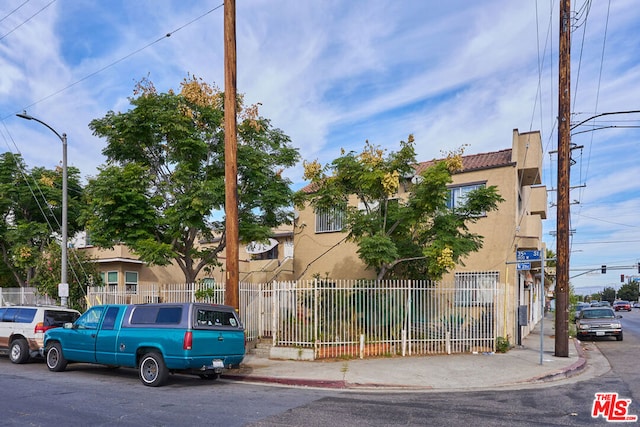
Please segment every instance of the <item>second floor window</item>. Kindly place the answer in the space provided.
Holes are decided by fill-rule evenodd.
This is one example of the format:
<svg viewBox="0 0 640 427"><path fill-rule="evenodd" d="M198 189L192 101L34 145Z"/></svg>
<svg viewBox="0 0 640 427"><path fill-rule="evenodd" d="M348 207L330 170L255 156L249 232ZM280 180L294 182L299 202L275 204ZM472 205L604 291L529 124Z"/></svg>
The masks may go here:
<svg viewBox="0 0 640 427"><path fill-rule="evenodd" d="M316 233L327 232L335 232L343 230L345 215L345 209L342 207L334 207L329 209L316 210L316 222L315 229Z"/></svg>
<svg viewBox="0 0 640 427"><path fill-rule="evenodd" d="M447 206L451 209L455 209L461 207L465 203L467 199L467 195L472 191L480 188L484 188L486 184L480 183L482 184L478 184L464 185L455 187L451 187L449 191L449 198L447 202Z"/></svg>

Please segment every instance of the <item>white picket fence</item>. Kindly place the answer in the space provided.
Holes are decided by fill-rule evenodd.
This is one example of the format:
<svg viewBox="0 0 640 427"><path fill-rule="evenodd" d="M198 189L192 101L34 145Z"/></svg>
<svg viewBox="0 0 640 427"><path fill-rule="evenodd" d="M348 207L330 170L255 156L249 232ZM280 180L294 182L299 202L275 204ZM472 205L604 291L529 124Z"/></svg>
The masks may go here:
<svg viewBox="0 0 640 427"><path fill-rule="evenodd" d="M275 346L312 350L316 358L357 357L399 355L442 354L495 351L498 331L504 330L505 311L502 285L494 284L480 288L476 285L465 283L454 285L425 281L312 281L274 282L266 284L241 283L239 289L239 313L247 332L247 340L269 337ZM188 284L138 286L135 293L126 293L101 287L88 288L89 304L116 303L186 302L199 301L220 304L224 303L224 284L214 285Z"/></svg>

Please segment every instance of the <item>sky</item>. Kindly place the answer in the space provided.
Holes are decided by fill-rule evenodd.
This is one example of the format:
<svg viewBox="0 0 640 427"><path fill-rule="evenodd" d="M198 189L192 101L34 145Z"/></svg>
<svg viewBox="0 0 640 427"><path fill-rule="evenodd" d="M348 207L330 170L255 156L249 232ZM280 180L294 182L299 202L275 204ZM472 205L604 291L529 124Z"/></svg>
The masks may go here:
<svg viewBox="0 0 640 427"><path fill-rule="evenodd" d="M410 133L415 136L418 161L428 161L467 144L465 155L512 148L512 131L541 131L544 154L542 183L548 188L548 217L543 223L546 247L555 251L557 167L558 51L558 0L449 0L237 0L236 5L237 88L248 104L261 103L260 113L288 135L303 159L328 163L340 155L340 149L361 151L366 141L393 152ZM95 176L104 159L105 141L92 135L88 123L111 112L127 112L135 83L147 76L161 92L179 88L180 81L192 74L224 90L223 4L221 0L3 0L0 4L0 150L22 154L27 166L53 168L61 163L61 143L46 127L14 116L24 110L68 137L68 164L79 168L83 178ZM570 280L577 294L585 294L620 285L620 275L640 277L636 264L640 261L640 165L640 114L607 114L574 128L571 176L571 243ZM572 5L571 86L572 124L603 113L640 110L640 8L635 0L573 0ZM304 185L301 164L285 172L297 190ZM608 265L607 274L600 273L600 265Z"/></svg>

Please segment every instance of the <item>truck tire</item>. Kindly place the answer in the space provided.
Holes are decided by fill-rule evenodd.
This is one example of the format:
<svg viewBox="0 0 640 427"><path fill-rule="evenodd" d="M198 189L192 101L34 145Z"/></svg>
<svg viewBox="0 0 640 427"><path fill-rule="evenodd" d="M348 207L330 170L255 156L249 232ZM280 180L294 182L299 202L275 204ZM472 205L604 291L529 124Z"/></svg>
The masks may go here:
<svg viewBox="0 0 640 427"><path fill-rule="evenodd" d="M45 355L46 359L46 363L49 370L55 372L60 372L65 370L67 365L67 361L64 356L62 350L60 343L55 342L47 346Z"/></svg>
<svg viewBox="0 0 640 427"><path fill-rule="evenodd" d="M139 377L143 384L147 386L156 387L164 385L168 379L169 371L167 368L162 356L156 352L148 352L140 360L138 369L139 373Z"/></svg>
<svg viewBox="0 0 640 427"><path fill-rule="evenodd" d="M27 362L30 357L29 352L29 348L27 343L25 339L20 338L13 341L10 346L9 357L12 363L18 364L22 364Z"/></svg>

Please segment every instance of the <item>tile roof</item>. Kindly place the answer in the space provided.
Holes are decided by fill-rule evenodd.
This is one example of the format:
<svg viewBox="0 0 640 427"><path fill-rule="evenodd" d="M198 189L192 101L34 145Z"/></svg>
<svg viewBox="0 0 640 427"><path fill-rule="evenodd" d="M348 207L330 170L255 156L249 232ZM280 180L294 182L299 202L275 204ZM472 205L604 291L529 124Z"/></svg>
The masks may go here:
<svg viewBox="0 0 640 427"><path fill-rule="evenodd" d="M516 164L512 160L512 149L505 149L494 152L482 153L470 155L466 155L462 157L463 163L463 170L456 173L462 173L477 170L488 169L509 166ZM418 175L441 159L432 160L418 163L415 167L415 174ZM312 193L318 190L320 184L316 183L310 183L300 190L306 193Z"/></svg>
<svg viewBox="0 0 640 427"><path fill-rule="evenodd" d="M463 163L463 169L460 173L478 170L486 169L509 166L515 164L512 160L512 149L499 150L501 151L467 155L462 157ZM415 167L416 176L426 169L442 159L438 159L419 163Z"/></svg>

